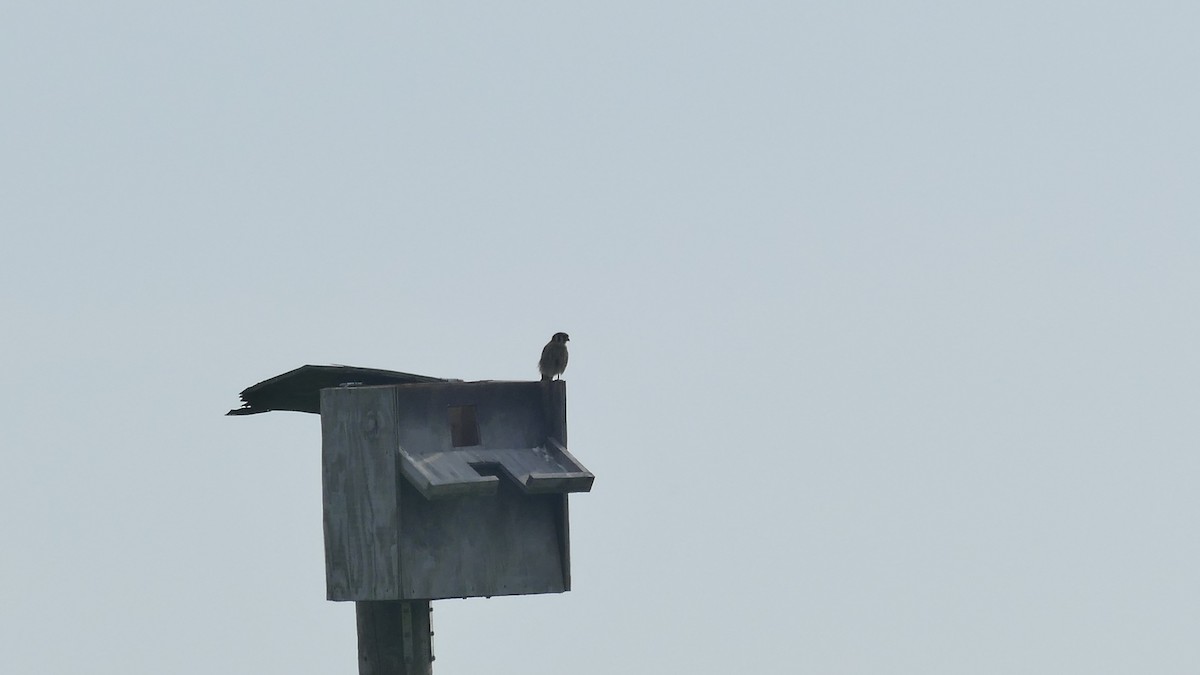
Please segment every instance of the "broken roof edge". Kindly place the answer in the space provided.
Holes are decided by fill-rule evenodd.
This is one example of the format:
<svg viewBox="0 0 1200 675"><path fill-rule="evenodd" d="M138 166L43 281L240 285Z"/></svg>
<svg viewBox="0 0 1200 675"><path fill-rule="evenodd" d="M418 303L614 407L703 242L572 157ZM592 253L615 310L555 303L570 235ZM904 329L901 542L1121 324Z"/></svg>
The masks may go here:
<svg viewBox="0 0 1200 675"><path fill-rule="evenodd" d="M243 390L240 394L244 396L248 393L253 393L281 382L293 380L303 375L319 375L334 376L363 375L369 377L394 378L396 382L380 382L381 385L392 383L398 384L440 382L453 381L442 378L391 370L335 364L321 365L307 364L286 372L272 377L250 386ZM332 387L351 382L351 379L328 385ZM329 377L331 381L337 378Z"/></svg>
<svg viewBox="0 0 1200 675"><path fill-rule="evenodd" d="M342 386L386 386L425 383L443 383L455 381L448 379L390 370L339 365L313 365L309 364L267 379L246 388L240 394L242 406L228 411L226 415L249 415L272 411L294 411L320 414L320 390Z"/></svg>

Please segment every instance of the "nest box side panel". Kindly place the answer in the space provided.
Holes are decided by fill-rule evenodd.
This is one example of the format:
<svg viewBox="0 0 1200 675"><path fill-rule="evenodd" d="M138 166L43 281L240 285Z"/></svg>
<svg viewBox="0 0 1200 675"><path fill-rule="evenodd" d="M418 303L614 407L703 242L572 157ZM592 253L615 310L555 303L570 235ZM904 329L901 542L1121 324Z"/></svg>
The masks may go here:
<svg viewBox="0 0 1200 675"><path fill-rule="evenodd" d="M400 598L398 484L396 449L396 404L393 387L352 389L324 389L321 394L323 504L327 586L328 600L378 600Z"/></svg>
<svg viewBox="0 0 1200 675"><path fill-rule="evenodd" d="M409 484L401 485L402 529L401 563L403 597L429 599L565 592L569 587L565 515L566 494L528 495L509 481L500 481L496 494L428 500Z"/></svg>

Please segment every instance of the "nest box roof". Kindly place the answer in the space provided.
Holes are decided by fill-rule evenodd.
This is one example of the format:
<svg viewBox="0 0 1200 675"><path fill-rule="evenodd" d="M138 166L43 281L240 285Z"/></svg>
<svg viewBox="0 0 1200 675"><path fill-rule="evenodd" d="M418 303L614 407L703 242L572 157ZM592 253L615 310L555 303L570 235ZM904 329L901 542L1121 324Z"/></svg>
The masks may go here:
<svg viewBox="0 0 1200 675"><path fill-rule="evenodd" d="M250 386L241 392L242 407L229 410L228 415L248 415L278 410L314 413L320 413L320 389L343 386L411 384L426 382L446 382L446 379L387 370L338 365L306 365Z"/></svg>

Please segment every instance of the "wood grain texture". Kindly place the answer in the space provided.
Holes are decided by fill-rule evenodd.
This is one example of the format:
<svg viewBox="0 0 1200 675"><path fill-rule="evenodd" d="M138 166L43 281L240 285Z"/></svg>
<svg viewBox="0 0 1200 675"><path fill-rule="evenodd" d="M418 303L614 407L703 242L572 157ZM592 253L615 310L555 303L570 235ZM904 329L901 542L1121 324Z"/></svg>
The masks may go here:
<svg viewBox="0 0 1200 675"><path fill-rule="evenodd" d="M565 382L487 382L419 384L396 387L399 421L398 432L401 468L405 476L426 496L431 498L493 494L497 488L496 478L479 467L497 467L529 493L589 491L595 477L565 450ZM479 427L479 445L458 448L452 444L450 411L463 406L473 407Z"/></svg>
<svg viewBox="0 0 1200 675"><path fill-rule="evenodd" d="M404 597L433 599L564 592L566 588L563 552L570 544L560 538L565 534L560 522L566 494L526 495L509 481L501 481L494 495L428 500L408 484L401 487L402 536L401 557L401 586Z"/></svg>
<svg viewBox="0 0 1200 675"><path fill-rule="evenodd" d="M399 598L399 544L398 473L395 453L396 441L395 397L393 387L360 389L327 389L322 391L323 485L327 594L330 600Z"/></svg>
<svg viewBox="0 0 1200 675"><path fill-rule="evenodd" d="M359 667L359 675L432 675L432 663L434 656L432 652L431 609L429 601L364 601L356 603Z"/></svg>
<svg viewBox="0 0 1200 675"><path fill-rule="evenodd" d="M327 594L330 600L385 601L564 592L570 585L567 492L590 490L594 478L559 442L565 434L565 384L557 381L549 383L527 382L446 383L325 389L322 393L323 477ZM464 424L465 416L449 412L457 406L472 406L479 426L478 446L454 447L450 425Z"/></svg>

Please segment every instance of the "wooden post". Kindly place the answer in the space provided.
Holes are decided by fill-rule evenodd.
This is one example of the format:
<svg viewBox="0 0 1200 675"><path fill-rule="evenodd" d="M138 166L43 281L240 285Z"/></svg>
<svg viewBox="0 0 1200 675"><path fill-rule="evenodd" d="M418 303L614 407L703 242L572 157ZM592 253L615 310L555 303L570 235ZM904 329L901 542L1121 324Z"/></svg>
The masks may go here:
<svg viewBox="0 0 1200 675"><path fill-rule="evenodd" d="M359 675L432 675L432 633L430 619L431 606L429 600L419 601L357 601L356 605L359 663Z"/></svg>

